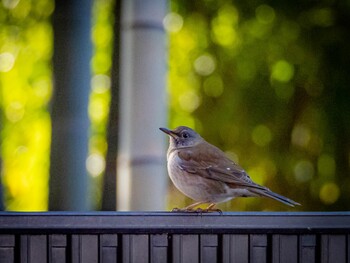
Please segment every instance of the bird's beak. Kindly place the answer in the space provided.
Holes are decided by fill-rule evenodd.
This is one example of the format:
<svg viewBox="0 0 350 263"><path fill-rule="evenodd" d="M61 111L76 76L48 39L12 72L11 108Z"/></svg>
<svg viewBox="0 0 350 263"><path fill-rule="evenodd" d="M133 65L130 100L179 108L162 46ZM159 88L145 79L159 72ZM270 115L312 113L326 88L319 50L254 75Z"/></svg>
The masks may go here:
<svg viewBox="0 0 350 263"><path fill-rule="evenodd" d="M178 135L171 130L164 128L159 128L161 131L165 133L174 138L178 137Z"/></svg>

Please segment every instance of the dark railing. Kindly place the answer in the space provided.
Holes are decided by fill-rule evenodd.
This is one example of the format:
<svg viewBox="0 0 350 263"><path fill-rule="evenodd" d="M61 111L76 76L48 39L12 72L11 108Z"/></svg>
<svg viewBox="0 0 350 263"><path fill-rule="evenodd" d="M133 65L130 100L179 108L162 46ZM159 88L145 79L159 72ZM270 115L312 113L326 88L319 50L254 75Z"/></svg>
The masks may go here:
<svg viewBox="0 0 350 263"><path fill-rule="evenodd" d="M86 213L48 212L46 213L0 213L0 263L14 262L29 263L54 262L132 262L136 263L149 262L211 262L279 262L284 263L295 262L350 263L350 212L324 213L320 212L294 213L266 212L240 212L199 214L160 212L102 212Z"/></svg>

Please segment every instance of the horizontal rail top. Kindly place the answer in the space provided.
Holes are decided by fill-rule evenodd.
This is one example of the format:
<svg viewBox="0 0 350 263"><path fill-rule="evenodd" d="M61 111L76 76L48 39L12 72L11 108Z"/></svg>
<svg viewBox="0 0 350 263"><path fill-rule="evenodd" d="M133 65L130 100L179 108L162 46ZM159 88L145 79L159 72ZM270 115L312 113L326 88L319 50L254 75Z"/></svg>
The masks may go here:
<svg viewBox="0 0 350 263"><path fill-rule="evenodd" d="M237 212L211 213L186 213L164 212L40 212L36 213L14 212L0 212L0 233L13 232L17 232L21 233L25 232L36 233L48 232L57 233L185 233L296 233L350 233L350 212Z"/></svg>

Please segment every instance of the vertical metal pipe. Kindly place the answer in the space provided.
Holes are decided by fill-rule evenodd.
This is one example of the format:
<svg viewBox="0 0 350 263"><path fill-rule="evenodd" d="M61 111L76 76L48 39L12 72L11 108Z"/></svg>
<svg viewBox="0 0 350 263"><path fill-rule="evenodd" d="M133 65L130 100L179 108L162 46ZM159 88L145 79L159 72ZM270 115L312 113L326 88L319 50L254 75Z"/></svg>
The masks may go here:
<svg viewBox="0 0 350 263"><path fill-rule="evenodd" d="M165 32L161 24L167 9L166 0L130 0L122 2L121 62L120 66L121 94L120 98L121 104L120 135L118 163L118 199L118 210L162 210L165 206L165 197L167 186L167 178L165 170L165 137L160 134L158 128L166 123L166 91L165 87L166 61Z"/></svg>

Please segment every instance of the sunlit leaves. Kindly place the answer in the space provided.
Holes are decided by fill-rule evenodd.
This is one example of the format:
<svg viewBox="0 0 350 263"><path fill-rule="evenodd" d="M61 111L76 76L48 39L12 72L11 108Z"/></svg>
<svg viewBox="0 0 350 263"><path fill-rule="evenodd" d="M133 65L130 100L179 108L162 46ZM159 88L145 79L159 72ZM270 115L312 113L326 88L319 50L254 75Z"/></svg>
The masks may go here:
<svg viewBox="0 0 350 263"><path fill-rule="evenodd" d="M348 63L345 54L348 33L338 19L341 14L343 20L348 18L337 6L330 3L321 5L311 2L293 3L293 9L287 4L225 1L206 1L201 6L196 3L179 0L173 0L173 9L177 17L181 17L181 27L170 34L170 62L169 85L170 94L171 126L192 124L207 140L239 158L241 164L259 182L274 186L276 191L292 196L299 196L301 192L311 197L303 202L303 209L336 205L340 208L339 200L349 192L346 187L338 187L338 179L346 175L336 173L349 171L348 159L349 149L345 149L336 134L346 140L349 130L344 128L350 123L344 120L349 109L349 103L340 105L339 92L346 94L347 76L341 68ZM235 208L224 204L225 209L259 209L257 201L234 201ZM262 160L269 160L273 165L274 179L265 176L267 171L259 165ZM193 17L199 18L195 28L193 24ZM268 209L281 209L272 204ZM335 27L331 34L326 28ZM332 66L340 65L338 70L333 70Z"/></svg>
<svg viewBox="0 0 350 263"><path fill-rule="evenodd" d="M212 31L212 37L214 42L220 45L225 46L236 46L239 42L239 37L236 30L238 22L238 12L236 8L232 5L224 5L219 9L216 17L211 21Z"/></svg>
<svg viewBox="0 0 350 263"><path fill-rule="evenodd" d="M52 28L49 20L53 10L53 1L40 0L33 4L29 1L3 1L0 5L0 16L3 22L0 28L0 105L3 118L1 125L1 143L2 175L5 192L6 210L47 210L49 157L50 135L50 119L48 111L48 104L52 93L51 70L52 42Z"/></svg>
<svg viewBox="0 0 350 263"><path fill-rule="evenodd" d="M54 1L48 0L32 1L10 1L4 0L0 5L0 19L4 22L4 26L0 27L0 104L3 117L1 139L2 172L6 198L6 207L10 210L47 210L50 134L50 120L48 109L52 93L52 75L51 60L53 49L51 17L54 7ZM97 177L104 171L104 160L103 156L106 150L105 130L109 107L110 89L110 78L109 73L111 65L112 37L112 1L96 1L94 8L94 21L92 29L92 40L95 45L95 55L92 60L93 77L91 83L91 102L88 110L92 125L91 129L90 152L87 162L87 168L92 176ZM98 184L96 184L94 189L98 189ZM98 197L94 198L98 204Z"/></svg>
<svg viewBox="0 0 350 263"><path fill-rule="evenodd" d="M3 152L3 169L4 182L6 189L6 207L10 210L47 210L48 180L49 157L50 133L50 123L48 113L37 113L36 118L29 119L27 118L21 121L15 126L5 126L4 134L6 139L2 144Z"/></svg>
<svg viewBox="0 0 350 263"><path fill-rule="evenodd" d="M0 54L0 72L7 72L11 70L14 64L15 60L15 58L13 54L9 52L5 52Z"/></svg>
<svg viewBox="0 0 350 263"><path fill-rule="evenodd" d="M94 0L92 23L92 40L94 47L94 51L91 64L92 68L91 90L88 111L91 124L90 128L89 147L89 151L86 163L86 167L89 174L92 178L92 185L90 194L95 197L92 200L94 201L93 205L96 210L100 207L102 191L102 175L105 170L105 154L107 150L106 134L106 130L108 118L110 101L111 76L113 37L113 27L114 23L113 13L114 1L110 0Z"/></svg>
<svg viewBox="0 0 350 263"><path fill-rule="evenodd" d="M239 161L255 180L291 197L305 196L302 209L350 208L347 204L340 204L349 194L350 184L347 178L350 166L349 133L349 106L347 93L348 79L348 28L344 21L349 21L347 6L341 7L331 1L320 4L312 1L292 2L293 8L286 2L282 4L247 1L234 2L229 0L215 1L195 1L173 0L171 10L163 19L164 29L169 33L169 64L168 83L170 115L170 127L185 125L196 128L207 140L223 149L234 159ZM54 1L48 0L29 1L3 0L0 5L0 84L2 177L6 192L7 210L45 210L47 206L47 187L49 162L50 124L48 109L52 91L51 59L53 34L50 20L54 7ZM88 110L91 121L89 154L86 163L87 169L95 181L96 205L99 201L99 184L105 165L103 157L107 148L105 136L110 97L113 29L112 0L95 0L93 12L92 39L95 48L91 64L93 75L91 82L91 98ZM264 206L257 200L247 201L234 201L235 208L226 203L226 209L285 209L269 201ZM179 201L173 206L180 206L183 196L172 193Z"/></svg>
<svg viewBox="0 0 350 263"><path fill-rule="evenodd" d="M199 92L200 86L200 76L207 76L212 74L216 68L216 58L207 52L203 52L207 46L208 40L206 35L201 34L207 25L204 18L198 14L194 14L182 22L182 17L178 14L170 13L170 16L175 17L175 23L179 23L177 34L173 31L170 36L171 42L169 50L171 54L169 61L170 73L169 71L170 90L171 102L171 113L174 112L172 109L176 109L177 114L171 118L172 126L185 125L194 126L194 119L190 114L200 106L202 100ZM165 18L170 20L169 15Z"/></svg>

